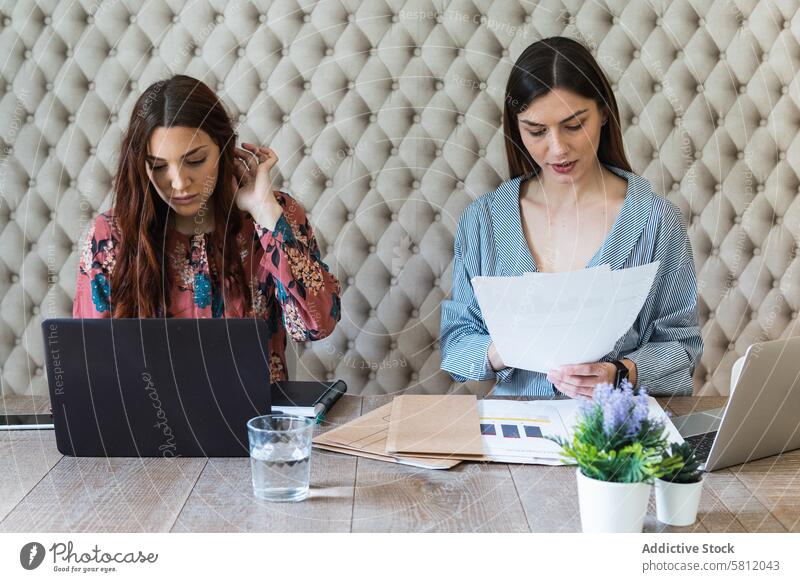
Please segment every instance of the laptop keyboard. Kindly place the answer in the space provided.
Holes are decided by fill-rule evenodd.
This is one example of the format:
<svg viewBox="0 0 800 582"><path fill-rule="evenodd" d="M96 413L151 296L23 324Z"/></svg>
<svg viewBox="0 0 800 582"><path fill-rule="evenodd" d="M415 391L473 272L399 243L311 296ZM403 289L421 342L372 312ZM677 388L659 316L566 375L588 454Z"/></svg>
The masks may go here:
<svg viewBox="0 0 800 582"><path fill-rule="evenodd" d="M710 451L717 433L717 431L707 433L691 436L684 439L692 448L697 458L702 461L707 461Z"/></svg>

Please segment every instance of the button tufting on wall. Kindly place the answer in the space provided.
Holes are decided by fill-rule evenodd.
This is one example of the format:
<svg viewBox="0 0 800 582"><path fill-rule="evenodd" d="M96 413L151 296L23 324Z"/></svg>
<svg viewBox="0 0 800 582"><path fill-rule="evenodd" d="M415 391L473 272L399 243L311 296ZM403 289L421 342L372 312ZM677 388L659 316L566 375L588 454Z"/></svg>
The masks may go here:
<svg viewBox="0 0 800 582"><path fill-rule="evenodd" d="M217 13L215 17L215 22L219 24L223 23L225 19L224 15L220 13Z"/></svg>
<svg viewBox="0 0 800 582"><path fill-rule="evenodd" d="M302 20L305 24L306 23L310 22L311 18L312 17L308 14L304 14L302 18Z"/></svg>
<svg viewBox="0 0 800 582"><path fill-rule="evenodd" d="M761 118L759 122L759 126L761 127L765 127L767 123L767 120L763 118Z"/></svg>
<svg viewBox="0 0 800 582"><path fill-rule="evenodd" d="M34 187L36 186L36 182L35 178L30 178L28 182L29 187L33 188Z"/></svg>
<svg viewBox="0 0 800 582"><path fill-rule="evenodd" d="M129 18L129 23L132 24L136 23L136 15L132 14Z"/></svg>
<svg viewBox="0 0 800 582"><path fill-rule="evenodd" d="M785 160L786 156L786 153L782 151L778 154L779 161L780 160Z"/></svg>
<svg viewBox="0 0 800 582"><path fill-rule="evenodd" d="M397 156L398 154L398 150L396 147L392 147L390 151L391 155L393 156Z"/></svg>
<svg viewBox="0 0 800 582"><path fill-rule="evenodd" d="M634 50L633 53L633 57L634 59L638 59L640 56L640 51L638 50Z"/></svg>
<svg viewBox="0 0 800 582"><path fill-rule="evenodd" d="M375 253L376 249L376 246L374 245L370 245L368 248L368 252L371 254Z"/></svg>
<svg viewBox="0 0 800 582"><path fill-rule="evenodd" d="M419 189L420 187L420 182L416 180L414 180L411 185L412 188L415 189Z"/></svg>
<svg viewBox="0 0 800 582"><path fill-rule="evenodd" d="M631 119L631 124L634 125L638 124L639 120L637 116L633 116Z"/></svg>
<svg viewBox="0 0 800 582"><path fill-rule="evenodd" d="M265 14L261 13L263 14L259 14L258 20L260 24L266 22L267 18Z"/></svg>
<svg viewBox="0 0 800 582"><path fill-rule="evenodd" d="M87 15L86 19L85 20L86 24L91 25L94 23L94 17L91 15Z"/></svg>
<svg viewBox="0 0 800 582"><path fill-rule="evenodd" d="M303 81L303 87L305 90L309 90L311 88L311 84L309 81L305 81L304 83Z"/></svg>
<svg viewBox="0 0 800 582"><path fill-rule="evenodd" d="M240 57L244 57L246 53L245 49L240 47L240 48L237 49L237 56Z"/></svg>
<svg viewBox="0 0 800 582"><path fill-rule="evenodd" d="M216 88L218 92L220 92L224 91L225 87L224 82L221 81L216 84Z"/></svg>
<svg viewBox="0 0 800 582"><path fill-rule="evenodd" d="M737 152L736 156L738 160L742 160L744 157L744 156L743 152L739 151L740 152Z"/></svg>
<svg viewBox="0 0 800 582"><path fill-rule="evenodd" d="M413 53L416 58L417 57L421 56L421 49L418 47L413 50Z"/></svg>
<svg viewBox="0 0 800 582"><path fill-rule="evenodd" d="M95 89L95 83L93 82L89 82L87 85L87 89L90 91L94 91Z"/></svg>
<svg viewBox="0 0 800 582"><path fill-rule="evenodd" d="M346 216L347 220L347 221L351 221L354 219L354 215L352 212L348 212Z"/></svg>
<svg viewBox="0 0 800 582"><path fill-rule="evenodd" d="M413 309L411 312L411 317L416 318L419 316L419 312L417 309Z"/></svg>

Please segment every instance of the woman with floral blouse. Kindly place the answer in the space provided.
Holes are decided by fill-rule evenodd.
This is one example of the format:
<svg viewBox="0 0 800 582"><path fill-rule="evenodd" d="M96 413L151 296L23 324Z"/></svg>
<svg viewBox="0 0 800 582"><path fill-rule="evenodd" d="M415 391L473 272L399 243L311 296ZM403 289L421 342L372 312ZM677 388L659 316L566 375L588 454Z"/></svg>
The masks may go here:
<svg viewBox="0 0 800 582"><path fill-rule="evenodd" d="M114 208L98 216L81 246L73 316L84 318L121 317L172 317L195 318L226 317L263 317L270 323L270 373L272 381L287 379L285 357L286 335L297 341L313 341L330 335L340 317L340 285L320 256L319 248L302 206L286 193L273 191L269 173L278 160L272 149L244 143L239 149L230 119L217 95L199 80L179 75L151 85L136 102L122 145L114 186Z"/></svg>

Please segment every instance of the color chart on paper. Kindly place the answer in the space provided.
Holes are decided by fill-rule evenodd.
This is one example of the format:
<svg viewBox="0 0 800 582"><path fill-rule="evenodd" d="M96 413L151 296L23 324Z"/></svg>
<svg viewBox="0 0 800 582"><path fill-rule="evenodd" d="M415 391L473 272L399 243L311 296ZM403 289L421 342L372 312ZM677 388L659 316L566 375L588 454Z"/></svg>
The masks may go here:
<svg viewBox="0 0 800 582"><path fill-rule="evenodd" d="M560 451L558 444L548 438L566 435L566 431L559 413L548 403L524 401L494 400L484 400L479 402L479 414L481 435L485 453L495 460L506 462L534 462L546 464L561 464Z"/></svg>

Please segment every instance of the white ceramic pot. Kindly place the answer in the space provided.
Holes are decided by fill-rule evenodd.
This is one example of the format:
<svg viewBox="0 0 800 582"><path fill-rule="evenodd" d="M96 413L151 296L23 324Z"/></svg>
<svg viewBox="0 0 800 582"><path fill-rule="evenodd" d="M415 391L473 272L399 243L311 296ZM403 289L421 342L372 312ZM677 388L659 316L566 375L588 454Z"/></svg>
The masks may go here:
<svg viewBox="0 0 800 582"><path fill-rule="evenodd" d="M650 491L650 485L646 483L619 483L602 481L587 477L578 468L576 472L582 528L584 533L641 533L648 506Z"/></svg>
<svg viewBox="0 0 800 582"><path fill-rule="evenodd" d="M701 495L703 480L696 483L674 483L657 479L655 485L657 520L668 525L681 526L687 526L695 523Z"/></svg>

